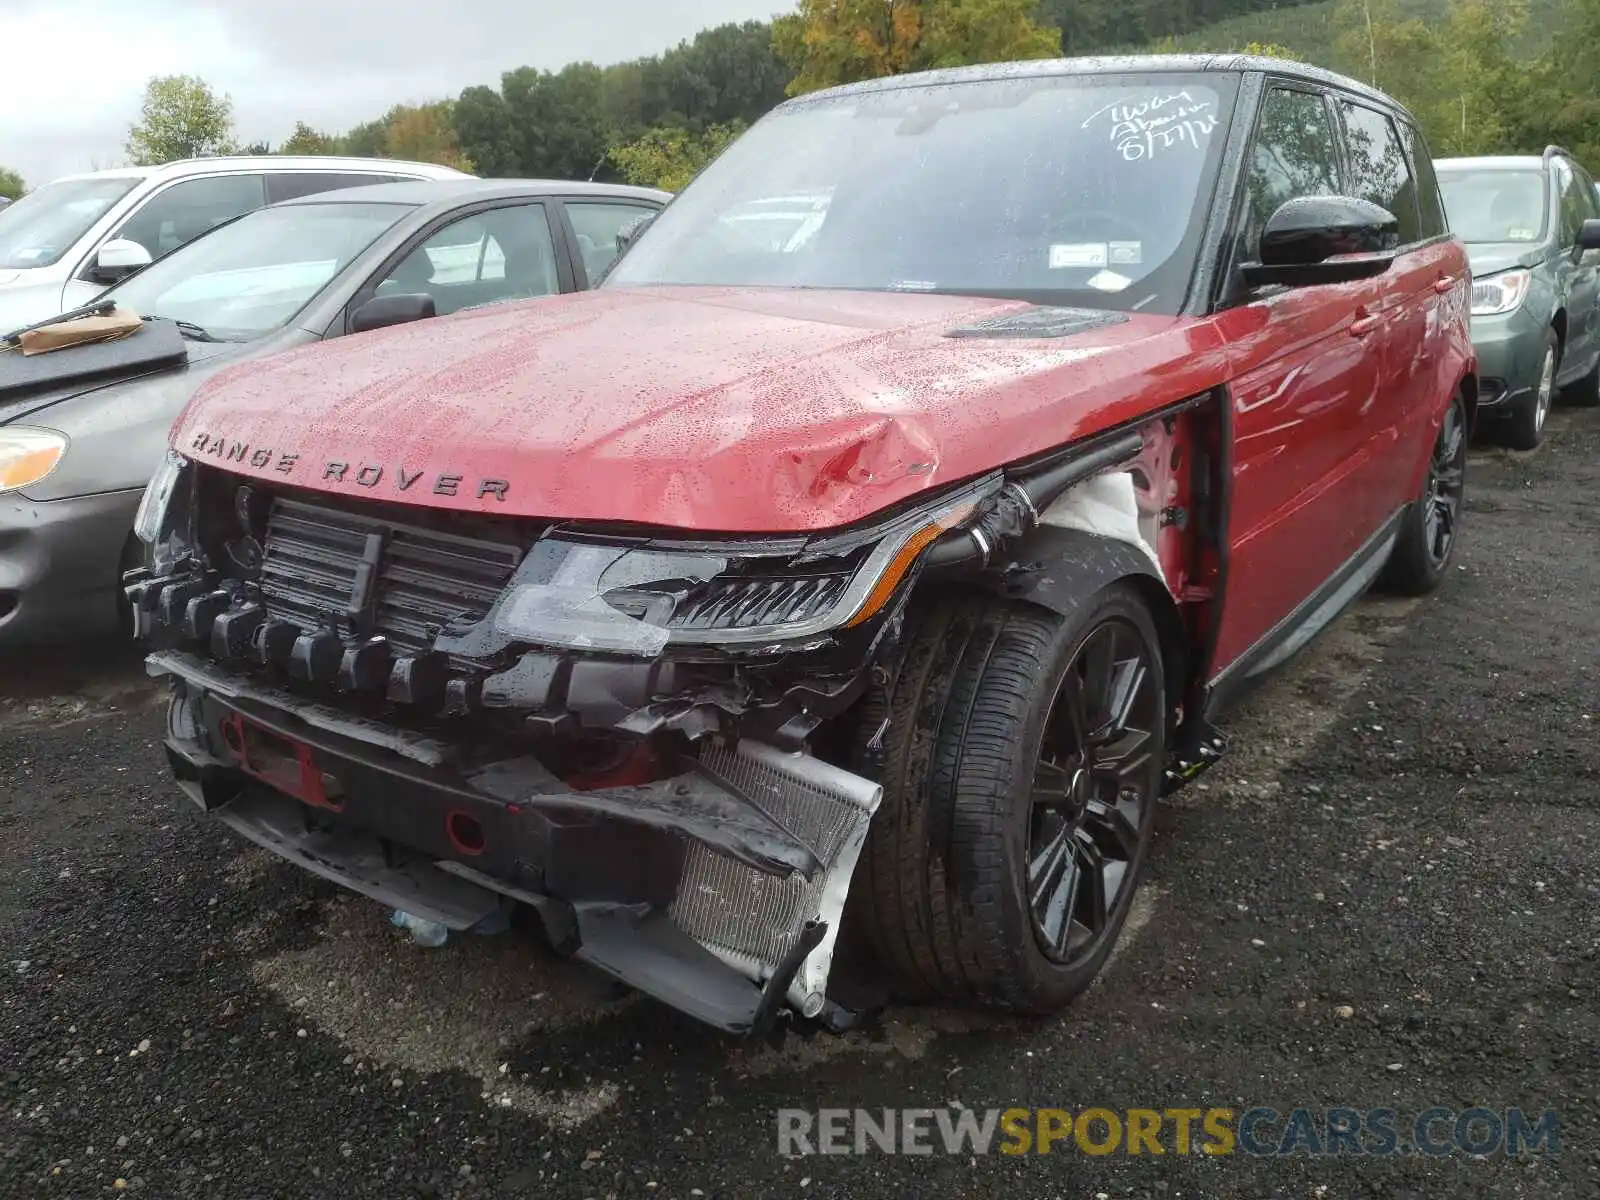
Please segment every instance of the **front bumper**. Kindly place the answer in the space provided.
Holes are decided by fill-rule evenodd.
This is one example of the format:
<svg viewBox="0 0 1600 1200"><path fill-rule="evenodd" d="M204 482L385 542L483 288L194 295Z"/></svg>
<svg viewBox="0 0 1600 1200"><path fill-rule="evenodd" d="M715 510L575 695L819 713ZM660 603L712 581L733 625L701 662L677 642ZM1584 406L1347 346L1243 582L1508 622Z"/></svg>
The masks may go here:
<svg viewBox="0 0 1600 1200"><path fill-rule="evenodd" d="M1471 319L1473 344L1478 358L1481 393L1479 411L1486 413L1504 413L1534 391L1539 381L1547 322L1540 321L1525 304L1513 312L1496 316L1478 316Z"/></svg>
<svg viewBox="0 0 1600 1200"><path fill-rule="evenodd" d="M122 558L142 492L131 490L38 503L16 493L0 496L0 650L43 641L108 633L116 630Z"/></svg>
<svg viewBox="0 0 1600 1200"><path fill-rule="evenodd" d="M785 1007L812 1018L824 1010L833 951L848 887L882 788L817 759L744 740L734 748L713 742L680 773L655 783L577 790L530 756L497 757L454 741L339 712L179 650L151 654L149 671L173 679L166 752L181 787L197 804L258 845L348 889L459 930L470 928L500 908L521 902L535 909L556 946L703 1021L734 1033L759 1031Z"/></svg>

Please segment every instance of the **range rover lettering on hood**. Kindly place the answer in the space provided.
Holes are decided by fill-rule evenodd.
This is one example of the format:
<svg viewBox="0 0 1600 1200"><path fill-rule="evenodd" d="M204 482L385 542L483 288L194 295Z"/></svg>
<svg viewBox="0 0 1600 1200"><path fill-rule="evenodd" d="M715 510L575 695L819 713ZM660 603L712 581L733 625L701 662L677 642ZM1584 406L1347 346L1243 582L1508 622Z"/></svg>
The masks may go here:
<svg viewBox="0 0 1600 1200"><path fill-rule="evenodd" d="M327 460L308 462L297 452L257 446L219 434L199 432L191 438L190 451L194 456L249 465L258 470L273 470L282 475L314 479L319 482L346 483L374 491L387 481L388 487L400 493L424 491L440 496L452 497L470 495L480 500L492 497L503 504L511 487L508 480L483 477L471 483L461 474L407 466Z"/></svg>

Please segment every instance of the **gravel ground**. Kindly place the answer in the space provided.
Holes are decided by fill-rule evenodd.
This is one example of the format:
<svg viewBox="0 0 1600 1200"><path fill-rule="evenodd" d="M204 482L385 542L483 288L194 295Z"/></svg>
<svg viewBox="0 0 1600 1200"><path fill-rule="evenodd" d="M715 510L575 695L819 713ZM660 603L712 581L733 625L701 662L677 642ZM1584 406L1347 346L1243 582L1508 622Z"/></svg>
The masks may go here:
<svg viewBox="0 0 1600 1200"><path fill-rule="evenodd" d="M1164 812L1148 883L1108 975L1065 1016L1042 1023L898 1008L870 1031L769 1045L736 1044L545 955L520 932L424 950L405 942L378 907L343 896L224 836L167 784L158 747L162 712L134 657L115 646L62 665L5 664L0 694L0 1196L89 1197L124 1189L155 1197L518 1197L971 1196L1292 1198L1600 1195L1600 749L1600 635L1592 600L1600 588L1600 414L1557 411L1546 448L1532 457L1476 454L1460 566L1441 594L1425 603L1366 600L1228 722L1236 752ZM1559 1108L1562 1153L1521 1158L1091 1157L1060 1147L1050 1157L780 1157L775 1132L779 1107L939 1107L1230 1107Z"/></svg>

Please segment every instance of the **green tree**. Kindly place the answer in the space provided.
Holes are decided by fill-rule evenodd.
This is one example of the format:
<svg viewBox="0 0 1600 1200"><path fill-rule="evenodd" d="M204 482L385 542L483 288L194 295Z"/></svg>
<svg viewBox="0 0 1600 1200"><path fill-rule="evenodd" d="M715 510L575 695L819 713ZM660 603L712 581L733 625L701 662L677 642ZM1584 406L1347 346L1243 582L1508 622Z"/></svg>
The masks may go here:
<svg viewBox="0 0 1600 1200"><path fill-rule="evenodd" d="M774 22L774 51L796 72L786 91L793 96L837 84L919 70L973 63L1054 57L1060 53L1060 30L1037 23L1036 0L800 0L799 11Z"/></svg>
<svg viewBox="0 0 1600 1200"><path fill-rule="evenodd" d="M23 177L15 171L0 167L0 195L12 200L17 199L27 191Z"/></svg>
<svg viewBox="0 0 1600 1200"><path fill-rule="evenodd" d="M680 122L692 128L735 121L752 122L783 100L793 71L775 54L771 24L752 21L741 24L726 24L707 29L655 59L642 60L643 106L652 125Z"/></svg>
<svg viewBox="0 0 1600 1200"><path fill-rule="evenodd" d="M524 67L503 75L501 93L511 117L521 170L530 176L584 180L605 169L612 141L606 120L602 69L590 63L575 63L553 73Z"/></svg>
<svg viewBox="0 0 1600 1200"><path fill-rule="evenodd" d="M635 185L657 187L674 192L682 190L695 175L723 151L744 129L742 121L712 126L698 133L675 127L653 128L636 140L610 150L610 157L626 181Z"/></svg>
<svg viewBox="0 0 1600 1200"><path fill-rule="evenodd" d="M473 171L474 165L469 157L462 153L451 117L451 106L447 101L415 106L399 106L392 111L384 143L384 157L437 164L468 172Z"/></svg>
<svg viewBox="0 0 1600 1200"><path fill-rule="evenodd" d="M339 139L340 150L343 154L359 157L382 157L386 155L389 130L395 118L401 110L401 106L395 106L381 117L354 127Z"/></svg>
<svg viewBox="0 0 1600 1200"><path fill-rule="evenodd" d="M512 115L501 94L490 87L479 85L464 89L453 107L452 119L461 150L485 177L513 177L523 174L517 135Z"/></svg>
<svg viewBox="0 0 1600 1200"><path fill-rule="evenodd" d="M1519 149L1519 98L1528 83L1528 65L1515 61L1511 49L1526 27L1527 10L1523 0L1452 0L1445 20L1437 34L1440 52L1432 96L1417 98L1433 152L1441 156L1510 153Z"/></svg>
<svg viewBox="0 0 1600 1200"><path fill-rule="evenodd" d="M287 155L331 155L338 154L340 149L337 139L312 128L304 122L297 122L293 132L279 147L277 153Z"/></svg>
<svg viewBox="0 0 1600 1200"><path fill-rule="evenodd" d="M1245 54L1294 61L1302 61L1300 56L1294 51L1279 44L1267 42L1249 41L1240 51Z"/></svg>
<svg viewBox="0 0 1600 1200"><path fill-rule="evenodd" d="M235 148L231 99L225 95L218 96L199 76L174 75L152 78L147 84L139 120L130 127L126 149L129 158L137 165L153 165L181 159L231 153Z"/></svg>
<svg viewBox="0 0 1600 1200"><path fill-rule="evenodd" d="M1566 24L1537 73L1528 81L1522 113L1537 114L1537 137L1524 136L1527 149L1536 149L1546 142L1560 143L1579 157L1592 173L1600 170L1600 59L1600 0L1569 0L1565 6ZM1524 126L1534 124L1524 115Z"/></svg>

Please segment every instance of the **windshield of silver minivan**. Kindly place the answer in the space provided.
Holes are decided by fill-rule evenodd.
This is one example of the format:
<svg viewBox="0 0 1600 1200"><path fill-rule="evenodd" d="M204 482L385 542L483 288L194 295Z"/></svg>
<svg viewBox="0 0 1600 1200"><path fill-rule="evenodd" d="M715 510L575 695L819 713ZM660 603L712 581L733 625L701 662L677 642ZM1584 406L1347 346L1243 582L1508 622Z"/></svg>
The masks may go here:
<svg viewBox="0 0 1600 1200"><path fill-rule="evenodd" d="M53 265L77 243L96 221L140 181L139 177L116 176L63 180L40 187L0 209L0 268L35 268Z"/></svg>
<svg viewBox="0 0 1600 1200"><path fill-rule="evenodd" d="M1462 241L1469 244L1508 243L1539 243L1545 236L1549 200L1545 173L1538 169L1480 168L1440 168L1437 173L1449 225Z"/></svg>
<svg viewBox="0 0 1600 1200"><path fill-rule="evenodd" d="M1212 196L1237 84L1230 74L1145 74L1039 76L902 87L799 101L764 118L700 175L647 229L606 280L606 287L664 284L831 288L971 294L1130 310L1176 313L1183 302Z"/></svg>

